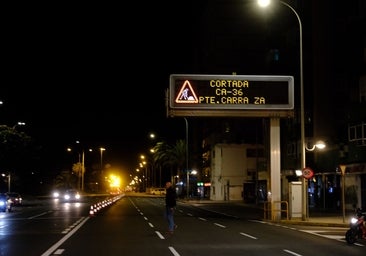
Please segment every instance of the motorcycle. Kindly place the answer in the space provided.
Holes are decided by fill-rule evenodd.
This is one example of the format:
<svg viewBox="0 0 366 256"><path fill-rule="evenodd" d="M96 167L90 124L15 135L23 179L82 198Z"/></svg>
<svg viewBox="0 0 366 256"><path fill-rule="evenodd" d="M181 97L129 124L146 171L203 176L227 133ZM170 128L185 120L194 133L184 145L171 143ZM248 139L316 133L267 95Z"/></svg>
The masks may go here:
<svg viewBox="0 0 366 256"><path fill-rule="evenodd" d="M366 233L364 235L364 231L366 228L365 226L364 228L366 216L366 212L362 212L362 211L359 207L356 211L356 216L351 218L350 227L346 232L345 235L345 239L348 244L353 244L359 239L365 239L364 237Z"/></svg>

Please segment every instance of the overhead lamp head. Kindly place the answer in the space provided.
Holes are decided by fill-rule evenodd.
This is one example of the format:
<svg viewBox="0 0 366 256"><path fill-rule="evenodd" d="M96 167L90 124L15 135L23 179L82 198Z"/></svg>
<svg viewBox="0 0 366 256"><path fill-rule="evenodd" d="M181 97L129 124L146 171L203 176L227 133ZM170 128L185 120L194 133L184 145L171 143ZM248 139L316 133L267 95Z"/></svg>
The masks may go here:
<svg viewBox="0 0 366 256"><path fill-rule="evenodd" d="M319 149L324 149L326 146L325 142L321 140L319 140L315 145L316 148Z"/></svg>
<svg viewBox="0 0 366 256"><path fill-rule="evenodd" d="M326 146L325 142L321 140L318 140L317 142L310 147L308 147L308 145L309 143L306 144L305 147L307 151L314 151L315 149L316 148L320 150L324 149Z"/></svg>

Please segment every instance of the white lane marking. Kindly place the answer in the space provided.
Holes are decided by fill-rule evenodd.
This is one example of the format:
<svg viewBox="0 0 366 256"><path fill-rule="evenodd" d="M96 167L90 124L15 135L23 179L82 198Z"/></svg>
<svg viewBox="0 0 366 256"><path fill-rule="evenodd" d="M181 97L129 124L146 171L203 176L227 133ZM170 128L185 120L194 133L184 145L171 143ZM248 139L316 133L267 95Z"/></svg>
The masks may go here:
<svg viewBox="0 0 366 256"><path fill-rule="evenodd" d="M240 232L241 235L254 239L258 239L258 238L242 232Z"/></svg>
<svg viewBox="0 0 366 256"><path fill-rule="evenodd" d="M215 223L213 224L222 228L226 228L227 227L223 225L218 223Z"/></svg>
<svg viewBox="0 0 366 256"><path fill-rule="evenodd" d="M159 238L164 240L165 238L159 231L155 231L155 232L159 237Z"/></svg>
<svg viewBox="0 0 366 256"><path fill-rule="evenodd" d="M180 254L172 247L170 246L168 247L170 251L171 251L174 256L180 256Z"/></svg>
<svg viewBox="0 0 366 256"><path fill-rule="evenodd" d="M290 228L290 229L311 234L322 237L339 241L344 242L345 242L345 239L343 235L325 235L321 233L329 232L329 230L307 230L295 228ZM264 224L268 224L270 225L288 228L287 226L279 225L273 225L272 223L254 220L250 220L253 222L256 222ZM331 227L327 229L332 229L339 230L339 229L343 230L343 229L347 230L348 228Z"/></svg>
<svg viewBox="0 0 366 256"><path fill-rule="evenodd" d="M268 222L257 220L248 220L251 222L261 223L264 224L268 224Z"/></svg>
<svg viewBox="0 0 366 256"><path fill-rule="evenodd" d="M57 249L54 254L55 255L61 255L64 251L64 249Z"/></svg>
<svg viewBox="0 0 366 256"><path fill-rule="evenodd" d="M314 233L330 232L327 230L309 230L299 229L299 231L310 233L316 232Z"/></svg>
<svg viewBox="0 0 366 256"><path fill-rule="evenodd" d="M64 234L68 233L68 232L78 225L79 225L79 223L85 218L80 218L67 228L63 231L60 233Z"/></svg>
<svg viewBox="0 0 366 256"><path fill-rule="evenodd" d="M52 246L45 252L40 256L46 256L51 255L53 251L54 251L61 245L69 238L84 224L88 221L90 217L88 216L76 227L70 232L68 233L56 243Z"/></svg>
<svg viewBox="0 0 366 256"><path fill-rule="evenodd" d="M302 256L302 255L291 251L286 249L284 249L284 251L292 255L298 256Z"/></svg>
<svg viewBox="0 0 366 256"><path fill-rule="evenodd" d="M345 240L345 237L344 236L336 235L325 235L320 233L327 232L329 231L321 230L299 230L299 231L311 234L318 236L336 240L343 241Z"/></svg>
<svg viewBox="0 0 366 256"><path fill-rule="evenodd" d="M43 213L27 218L30 219L31 219L39 217L49 213L53 211L48 211Z"/></svg>

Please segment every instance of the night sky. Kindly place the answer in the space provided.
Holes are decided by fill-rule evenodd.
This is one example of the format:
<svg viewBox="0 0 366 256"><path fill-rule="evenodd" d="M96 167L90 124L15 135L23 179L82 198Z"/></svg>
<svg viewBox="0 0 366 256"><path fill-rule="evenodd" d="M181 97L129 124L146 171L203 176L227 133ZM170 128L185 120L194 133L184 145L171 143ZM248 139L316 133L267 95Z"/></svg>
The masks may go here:
<svg viewBox="0 0 366 256"><path fill-rule="evenodd" d="M168 2L150 1L122 3L72 4L17 5L9 6L2 22L2 80L0 90L0 98L4 103L0 108L0 123L12 126L19 120L27 123L21 129L49 148L52 156L50 168L57 168L57 159L63 159L64 148L79 140L86 147L106 147L105 161L129 171L137 164L138 155L147 151L151 143L148 138L149 132L155 132L162 138L184 139L185 127L183 118L167 118L165 108L165 91L169 86L169 74L231 74L235 72L240 75L293 75L298 82L298 25L295 16L283 7L282 12L260 13L250 4L254 1L232 1L177 0ZM274 66L268 65L269 49L281 49L280 64ZM310 25L304 25L304 30L307 41ZM309 21L304 17L305 24Z"/></svg>
<svg viewBox="0 0 366 256"><path fill-rule="evenodd" d="M181 42L181 36L190 33L190 24L184 18L191 15L190 1L178 1L173 5L147 1L143 4L131 3L125 6L119 4L77 5L51 4L47 6L14 6L8 9L6 22L2 24L3 33L2 37L3 47L2 56L3 68L0 98L4 103L1 107L1 123L12 127L18 121L26 122L26 127L17 127L56 152L51 158L56 158L68 146L79 140L86 148L103 146L107 149L104 155L105 161L128 169L137 164L139 154L147 152L151 144L148 138L148 133L153 132L162 137L175 136L184 138L184 121L165 117L165 91L169 86L169 75L180 70L186 72L187 59L191 58L185 53L190 52L190 43Z"/></svg>

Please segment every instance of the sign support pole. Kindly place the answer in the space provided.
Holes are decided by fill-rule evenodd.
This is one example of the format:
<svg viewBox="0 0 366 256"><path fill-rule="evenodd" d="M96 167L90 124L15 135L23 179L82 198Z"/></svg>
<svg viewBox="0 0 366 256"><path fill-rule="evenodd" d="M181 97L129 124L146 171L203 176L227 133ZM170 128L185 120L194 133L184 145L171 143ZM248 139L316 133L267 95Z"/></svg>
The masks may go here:
<svg viewBox="0 0 366 256"><path fill-rule="evenodd" d="M343 219L343 223L345 223L345 173L346 165L340 165L340 167L342 175L342 207Z"/></svg>

